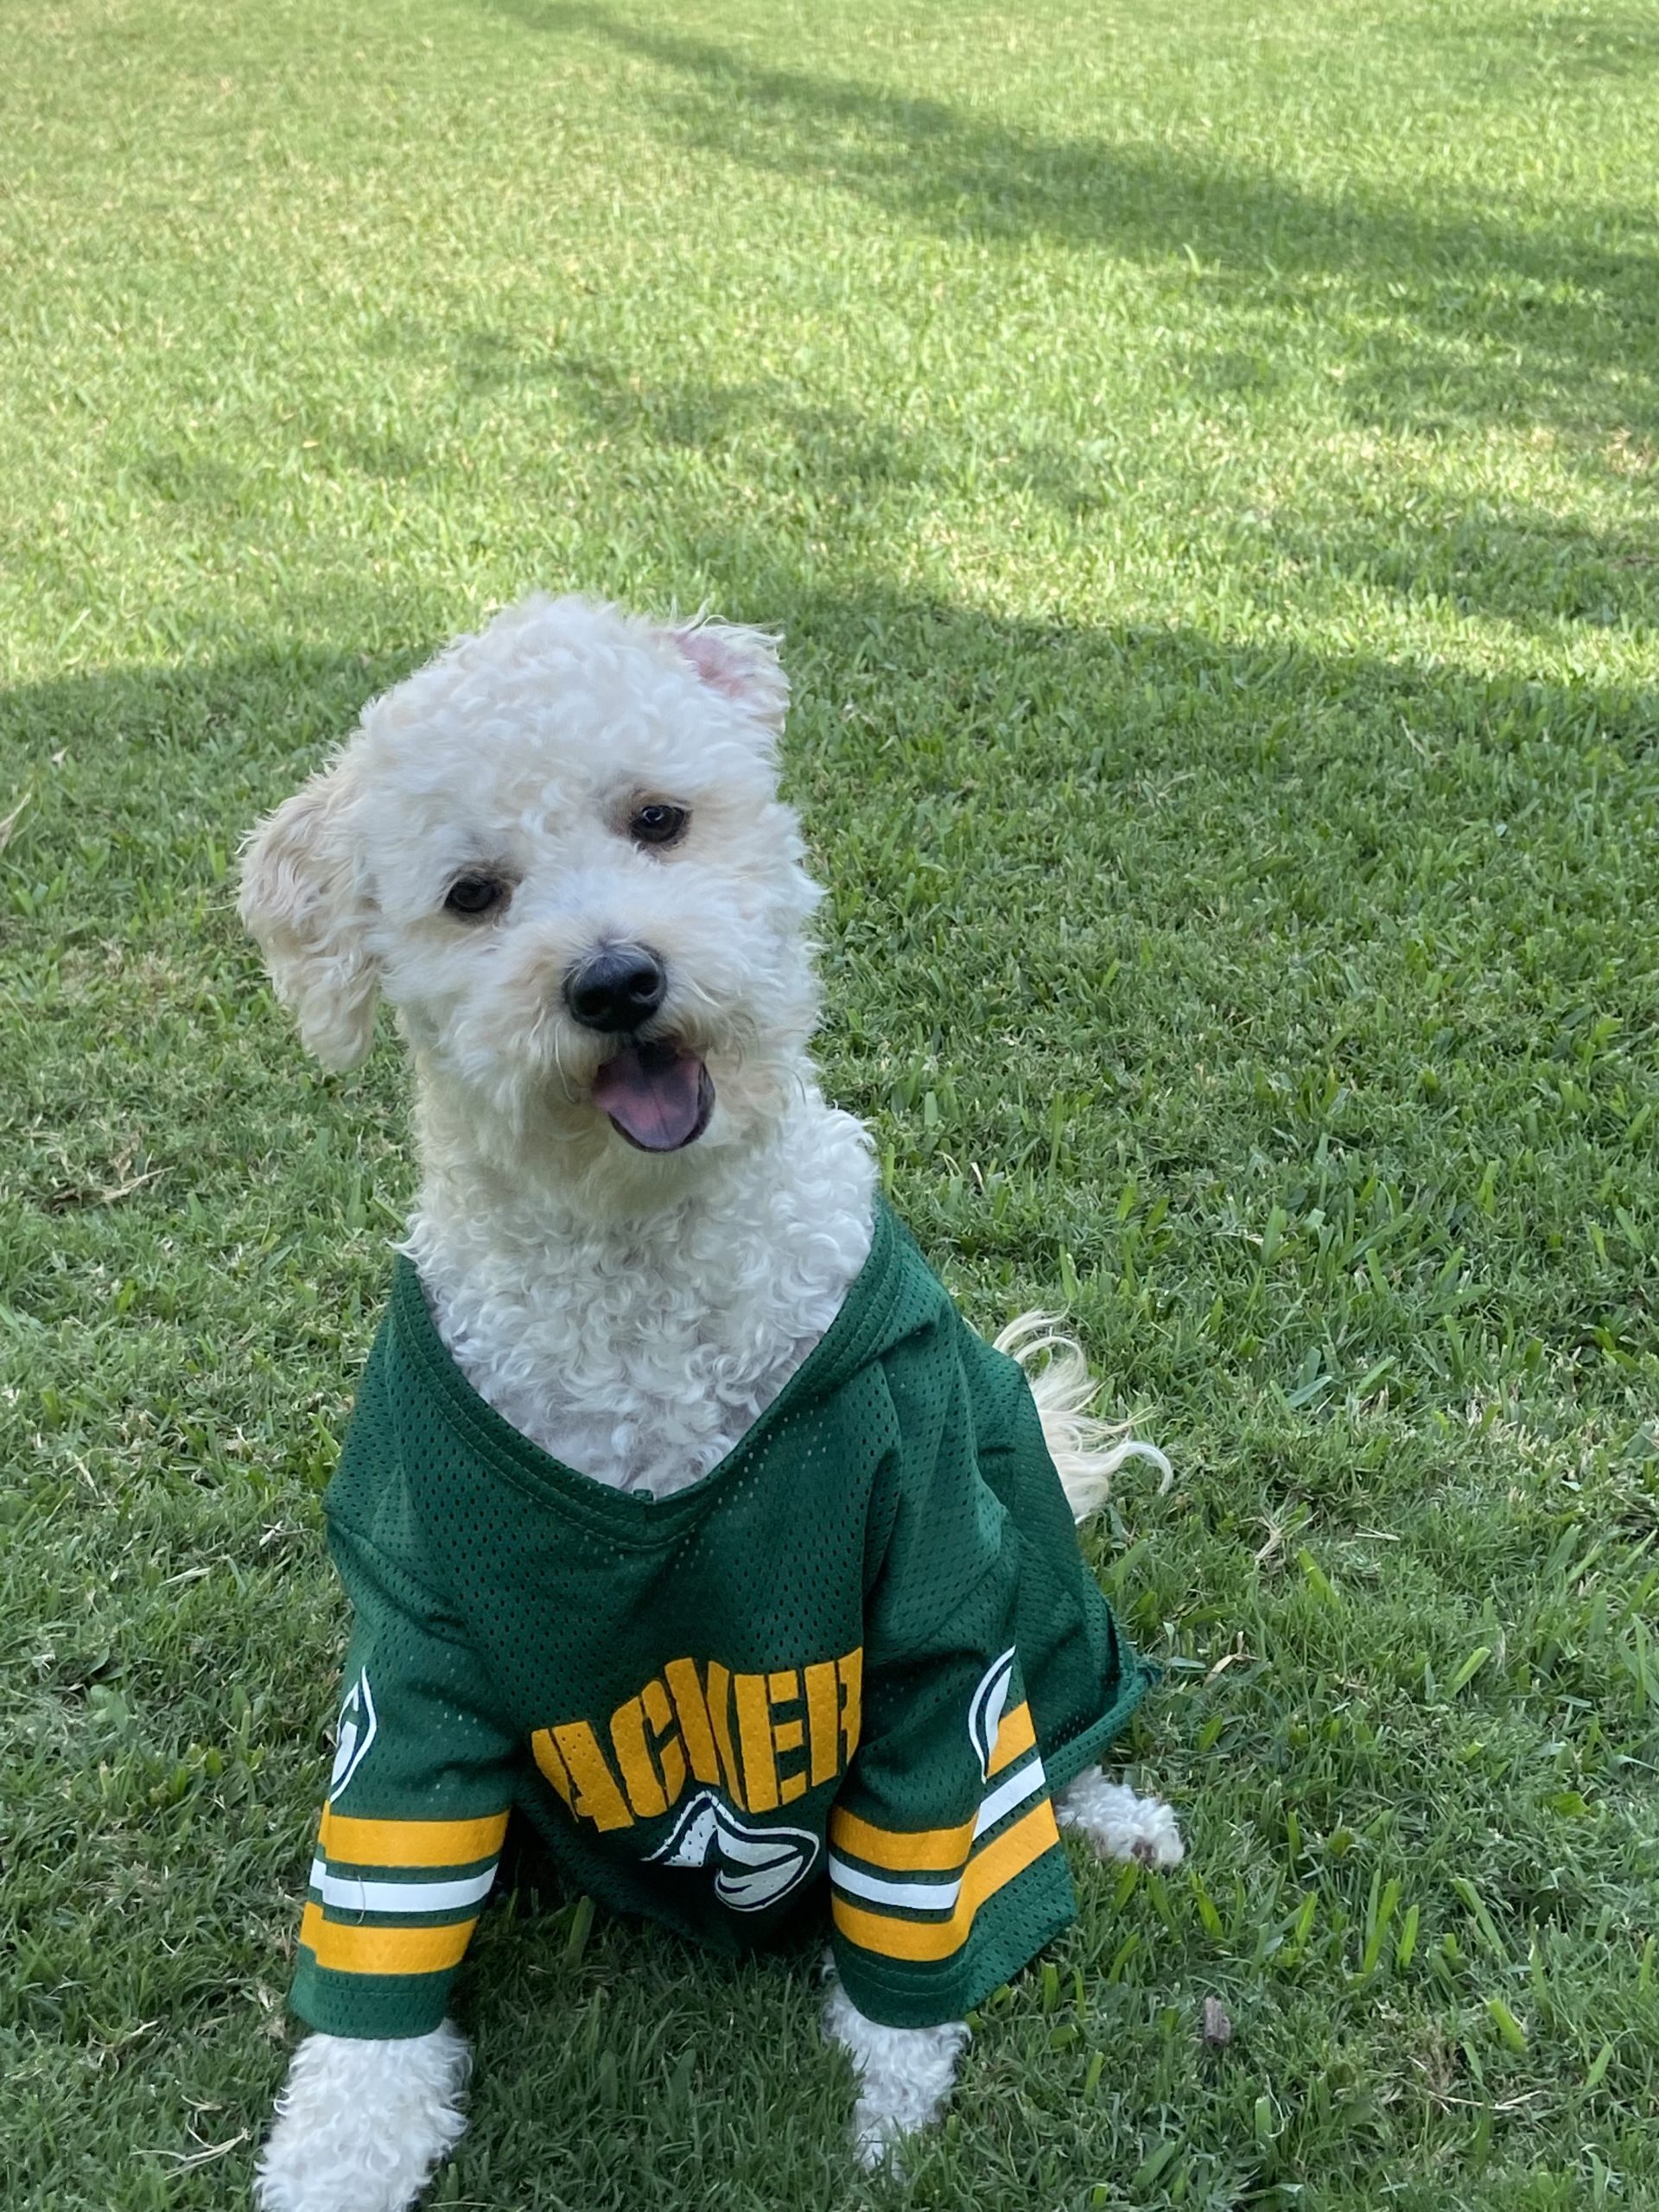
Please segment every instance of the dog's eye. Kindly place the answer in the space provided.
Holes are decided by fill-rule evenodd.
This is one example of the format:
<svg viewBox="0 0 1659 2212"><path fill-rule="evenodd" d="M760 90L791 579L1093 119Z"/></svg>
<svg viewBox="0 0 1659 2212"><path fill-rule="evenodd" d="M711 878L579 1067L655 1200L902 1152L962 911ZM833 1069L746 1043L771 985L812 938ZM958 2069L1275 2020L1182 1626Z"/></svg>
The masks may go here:
<svg viewBox="0 0 1659 2212"><path fill-rule="evenodd" d="M663 847L677 842L683 833L689 820L687 809L664 804L653 803L637 808L629 819L629 833L637 843Z"/></svg>
<svg viewBox="0 0 1659 2212"><path fill-rule="evenodd" d="M463 874L452 884L445 899L445 911L470 918L486 914L501 904L506 896L506 886L497 879L479 874Z"/></svg>

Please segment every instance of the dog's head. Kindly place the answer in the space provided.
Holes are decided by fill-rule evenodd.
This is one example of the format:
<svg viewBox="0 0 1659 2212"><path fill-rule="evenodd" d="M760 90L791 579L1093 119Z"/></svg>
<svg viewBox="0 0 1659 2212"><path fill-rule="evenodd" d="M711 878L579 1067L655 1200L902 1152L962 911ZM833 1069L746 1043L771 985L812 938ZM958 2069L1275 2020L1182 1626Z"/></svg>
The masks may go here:
<svg viewBox="0 0 1659 2212"><path fill-rule="evenodd" d="M395 1007L429 1094L441 1094L448 1128L471 1128L481 1154L518 1166L540 1155L565 1172L655 1176L665 1189L686 1169L665 1165L752 1141L783 1111L812 1026L816 995L804 926L816 900L792 812L777 798L775 745L788 694L772 639L715 623L664 628L587 601L535 596L510 609L372 704L339 757L256 830L245 856L240 909L308 1046L329 1066L353 1067L370 1051L379 995Z"/></svg>

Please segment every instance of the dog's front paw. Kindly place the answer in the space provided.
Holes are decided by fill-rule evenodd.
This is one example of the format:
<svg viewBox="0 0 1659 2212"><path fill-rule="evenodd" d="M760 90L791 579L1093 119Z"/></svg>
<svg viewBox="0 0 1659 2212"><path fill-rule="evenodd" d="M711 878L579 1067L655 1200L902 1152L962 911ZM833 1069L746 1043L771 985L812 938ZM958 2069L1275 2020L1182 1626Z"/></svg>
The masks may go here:
<svg viewBox="0 0 1659 2212"><path fill-rule="evenodd" d="M314 2033L299 2046L277 2106L276 2121L257 2168L254 2195L259 2212L404 2212L415 2202L440 2159L457 2143L467 2124L460 2105L471 2062L466 2038L448 2022L427 2036L397 2040L353 2039Z"/></svg>
<svg viewBox="0 0 1659 2212"><path fill-rule="evenodd" d="M1180 1864L1185 1850L1173 1808L1160 1799L1139 1796L1128 1785L1109 1781L1097 1766L1083 1771L1061 1792L1055 1804L1059 1824L1084 1834L1100 1857L1136 1862L1164 1870Z"/></svg>
<svg viewBox="0 0 1659 2212"><path fill-rule="evenodd" d="M967 2024L957 2021L921 2028L888 2027L871 2020L859 2012L837 1979L834 1982L823 2015L826 2035L849 2054L861 2089L853 2120L853 2146L860 2164L868 2169L880 2165L899 2140L937 2120L954 2086L957 2061L969 2037Z"/></svg>

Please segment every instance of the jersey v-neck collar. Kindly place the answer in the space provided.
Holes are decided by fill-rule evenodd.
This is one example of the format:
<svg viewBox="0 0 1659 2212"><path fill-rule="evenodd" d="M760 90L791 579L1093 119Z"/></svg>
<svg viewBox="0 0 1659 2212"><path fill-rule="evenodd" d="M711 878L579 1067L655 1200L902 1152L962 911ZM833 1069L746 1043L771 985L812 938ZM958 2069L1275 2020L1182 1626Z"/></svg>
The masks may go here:
<svg viewBox="0 0 1659 2212"><path fill-rule="evenodd" d="M514 1427L468 1382L437 1332L415 1265L401 1254L396 1263L390 1316L394 1354L401 1352L421 1377L429 1409L474 1453L525 1492L614 1537L648 1544L677 1534L715 1503L796 1407L832 1391L880 1351L901 1287L904 1241L886 1199L877 1195L870 1251L825 1334L725 1457L697 1481L662 1498L612 1487L574 1469Z"/></svg>

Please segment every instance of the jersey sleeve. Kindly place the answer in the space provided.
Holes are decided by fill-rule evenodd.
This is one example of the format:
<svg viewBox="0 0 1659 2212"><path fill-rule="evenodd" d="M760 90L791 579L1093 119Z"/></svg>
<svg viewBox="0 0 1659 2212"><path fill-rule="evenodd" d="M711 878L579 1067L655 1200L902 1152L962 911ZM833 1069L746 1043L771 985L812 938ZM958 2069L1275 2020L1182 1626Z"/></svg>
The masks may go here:
<svg viewBox="0 0 1659 2212"><path fill-rule="evenodd" d="M290 2003L302 2019L324 2032L356 2037L411 2037L441 2024L452 1983L494 1877L513 1792L517 1747L491 1716L476 1662L411 1579L376 1548L335 1522L330 1544L354 1608L334 1768L310 1873Z"/></svg>
<svg viewBox="0 0 1659 2212"><path fill-rule="evenodd" d="M957 1328L957 1343L972 1405L979 1471L1019 1530L1021 1563L1014 1628L1030 1706L1052 1788L1058 1792L1086 1766L1107 1758L1150 1686L1154 1675L1124 1635L1080 1548L1073 1516L1044 1439L1039 1412L1025 1375L1015 1362L985 1342L963 1321Z"/></svg>
<svg viewBox="0 0 1659 2212"><path fill-rule="evenodd" d="M1074 1917L1076 1902L1026 1690L1014 1626L1020 1568L1019 1530L977 1471L970 1399L948 1326L938 1331L931 1357L888 1377L903 1444L887 1541L868 1602L861 1738L830 1819L832 1943L847 1993L868 2017L890 2025L925 2025L957 2018L1023 1967Z"/></svg>

